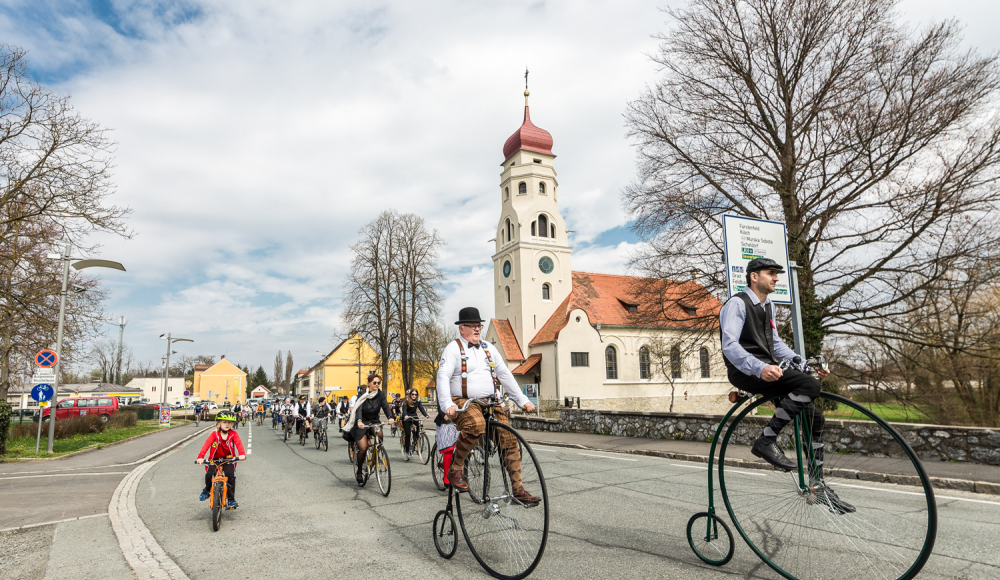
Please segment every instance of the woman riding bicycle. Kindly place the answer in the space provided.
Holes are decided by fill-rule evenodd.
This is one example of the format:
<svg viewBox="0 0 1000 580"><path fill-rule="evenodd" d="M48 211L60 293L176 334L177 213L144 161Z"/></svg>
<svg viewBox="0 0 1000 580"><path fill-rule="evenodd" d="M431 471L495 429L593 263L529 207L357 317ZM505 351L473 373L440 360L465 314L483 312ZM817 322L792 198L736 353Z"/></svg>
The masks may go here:
<svg viewBox="0 0 1000 580"><path fill-rule="evenodd" d="M370 445L369 436L376 432L366 425L378 422L380 412L384 413L390 424L395 423L384 393L380 388L382 381L381 376L377 373L373 373L368 378L368 389L358 397L348 420L349 430L344 431L344 437L348 442L355 441L359 448L355 458L356 479L360 485L365 481L362 473L362 469Z"/></svg>
<svg viewBox="0 0 1000 580"><path fill-rule="evenodd" d="M428 415L424 409L419 399L418 393L415 388L409 388L406 393L406 397L404 402L401 406L402 426L404 437L404 444L405 454L407 458L411 458L411 442L415 440L418 427L418 411L422 414L424 418L428 418Z"/></svg>
<svg viewBox="0 0 1000 580"><path fill-rule="evenodd" d="M321 429L325 432L328 428L328 421L333 412L332 408L326 401L325 397L320 397L315 408L313 408L311 417L313 432L318 435Z"/></svg>

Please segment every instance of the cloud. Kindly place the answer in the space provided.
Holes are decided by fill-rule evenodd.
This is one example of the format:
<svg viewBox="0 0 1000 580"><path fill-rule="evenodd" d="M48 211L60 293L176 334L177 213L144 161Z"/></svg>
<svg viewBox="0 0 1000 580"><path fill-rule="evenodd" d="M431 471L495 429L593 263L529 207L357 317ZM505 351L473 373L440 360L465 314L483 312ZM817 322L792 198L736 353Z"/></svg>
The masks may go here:
<svg viewBox="0 0 1000 580"><path fill-rule="evenodd" d="M445 238L440 264L449 275L442 315L449 321L462 305L477 304L485 317L493 311L491 244L500 210L499 176L503 142L521 123L524 66L530 67L532 120L554 136L561 209L578 245L572 261L576 269L619 273L636 240L605 239L601 234L625 229L618 196L633 174L634 157L623 128L625 104L656 78L648 58L665 18L654 3L560 0L537 3L390 2L386 3L158 0L90 2L22 0L0 6L0 29L9 43L28 48L33 72L56 91L71 94L78 111L112 129L118 143L115 202L135 209L129 225L139 233L131 242L102 236L103 256L125 263L129 272L101 275L112 292L107 308L133 320L125 333L140 358L156 359L164 346L155 337L166 331L196 339L193 352L228 356L255 366L267 363L278 349L304 353L327 349L340 312L342 286L359 229L385 208L418 213Z"/></svg>

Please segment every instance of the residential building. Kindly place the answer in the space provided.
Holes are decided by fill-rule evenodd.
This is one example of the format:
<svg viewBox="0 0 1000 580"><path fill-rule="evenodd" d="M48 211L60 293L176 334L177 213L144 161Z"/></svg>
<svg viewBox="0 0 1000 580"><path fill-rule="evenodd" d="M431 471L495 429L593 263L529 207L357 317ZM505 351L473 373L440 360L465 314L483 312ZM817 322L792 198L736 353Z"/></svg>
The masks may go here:
<svg viewBox="0 0 1000 580"><path fill-rule="evenodd" d="M204 368L208 365L196 365L194 373L192 401L211 401L221 406L233 405L238 401L242 403L246 403L247 374L228 360L223 355L219 362Z"/></svg>

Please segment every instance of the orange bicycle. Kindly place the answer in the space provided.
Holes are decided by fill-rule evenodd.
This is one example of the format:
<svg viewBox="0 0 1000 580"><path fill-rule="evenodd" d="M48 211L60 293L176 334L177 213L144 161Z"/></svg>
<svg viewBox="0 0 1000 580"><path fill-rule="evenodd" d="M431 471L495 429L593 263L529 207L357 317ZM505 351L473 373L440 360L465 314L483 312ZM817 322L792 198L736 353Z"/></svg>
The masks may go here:
<svg viewBox="0 0 1000 580"><path fill-rule="evenodd" d="M237 462L237 458L227 458L223 459L210 460L203 462L207 465L212 465L216 467L216 473L212 480L212 485L210 489L209 504L212 511L212 527L213 531L218 531L221 524L221 518L223 509L234 509L226 507L227 501L228 486L227 485L228 479L225 475L223 469L224 465Z"/></svg>

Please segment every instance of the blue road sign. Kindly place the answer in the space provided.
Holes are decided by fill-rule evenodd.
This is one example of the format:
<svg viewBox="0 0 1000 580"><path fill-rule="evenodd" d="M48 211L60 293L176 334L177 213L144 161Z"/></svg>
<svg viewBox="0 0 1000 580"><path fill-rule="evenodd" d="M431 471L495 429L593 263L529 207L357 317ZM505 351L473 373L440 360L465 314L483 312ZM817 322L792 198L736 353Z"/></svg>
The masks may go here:
<svg viewBox="0 0 1000 580"><path fill-rule="evenodd" d="M57 354L53 351L45 349L36 354L35 359L36 365L43 368L49 368L54 367L58 359Z"/></svg>
<svg viewBox="0 0 1000 580"><path fill-rule="evenodd" d="M54 391L50 384L37 384L31 391L31 398L37 402L44 402L48 401L53 397Z"/></svg>

